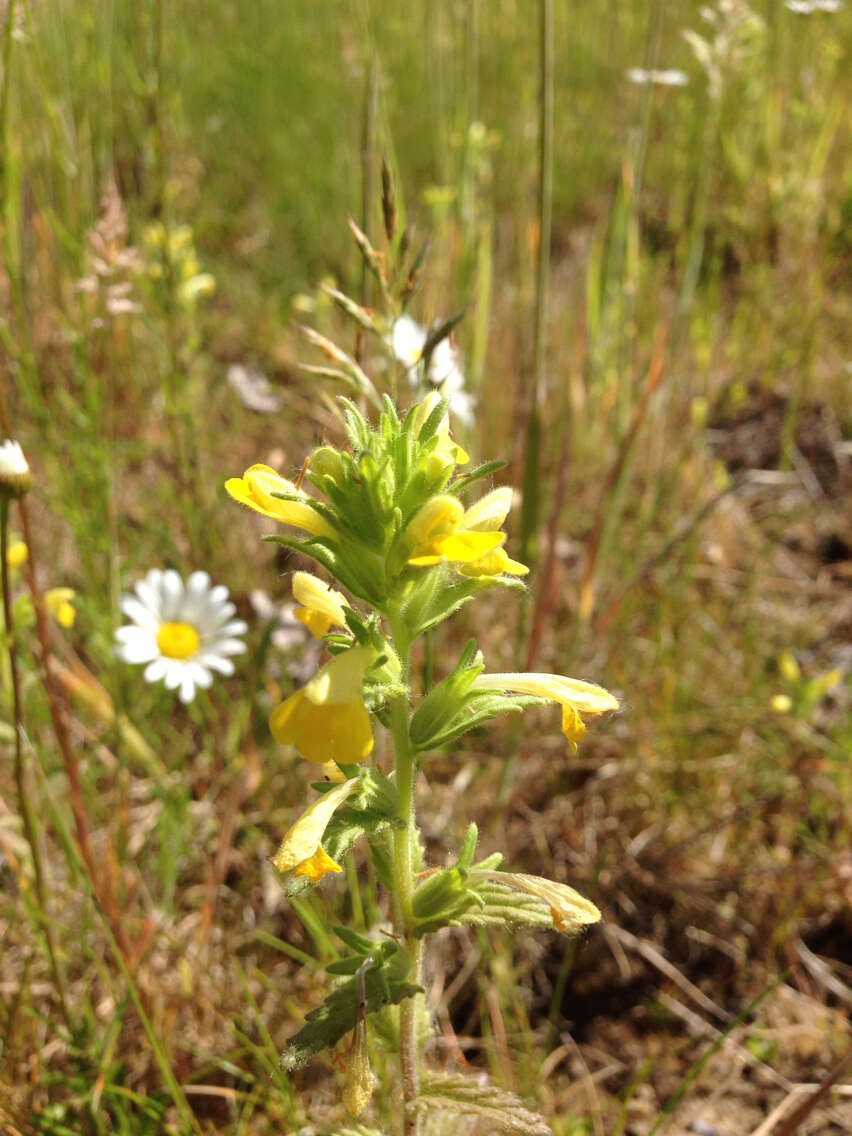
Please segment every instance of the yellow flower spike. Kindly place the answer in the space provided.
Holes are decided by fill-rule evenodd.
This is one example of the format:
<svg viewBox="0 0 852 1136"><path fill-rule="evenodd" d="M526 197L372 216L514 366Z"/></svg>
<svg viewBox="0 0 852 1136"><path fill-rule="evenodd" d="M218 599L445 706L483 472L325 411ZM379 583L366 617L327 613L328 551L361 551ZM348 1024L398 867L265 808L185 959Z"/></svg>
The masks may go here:
<svg viewBox="0 0 852 1136"><path fill-rule="evenodd" d="M365 672L376 654L371 648L358 646L349 649L327 662L302 689L276 707L270 718L270 728L277 741L283 744L293 744L306 760L323 765L330 761L347 764L363 761L374 747L369 714L363 701L362 684Z"/></svg>
<svg viewBox="0 0 852 1136"><path fill-rule="evenodd" d="M505 535L500 532L469 531L459 527L465 515L464 509L458 499L449 495L437 495L425 503L412 519L408 527L408 535L412 554L407 562L414 566L428 566L445 562L468 563L477 561L503 542Z"/></svg>
<svg viewBox="0 0 852 1136"><path fill-rule="evenodd" d="M580 680L552 674L528 673L507 673L481 674L474 679L471 689L528 694L550 700L562 705L562 730L572 746L576 751L576 742L586 733L582 715L596 715L617 709L619 704L614 695L598 685Z"/></svg>
<svg viewBox="0 0 852 1136"><path fill-rule="evenodd" d="M257 512L286 524L301 528L314 535L335 536L335 531L319 514L312 505L308 496L297 489L294 483L282 477L274 469L257 463L246 470L242 478L232 478L225 482L225 489L233 499ZM276 493L297 494L301 500L284 500L272 495Z"/></svg>
<svg viewBox="0 0 852 1136"><path fill-rule="evenodd" d="M345 800L356 785L356 780L349 780L330 790L312 804L288 830L271 862L281 872L293 871L295 876L306 876L315 882L327 874L338 873L343 870L324 850L321 843L322 838L334 812Z"/></svg>
<svg viewBox="0 0 852 1136"><path fill-rule="evenodd" d="M7 563L11 571L15 570L24 564L28 558L28 548L25 542L21 541L14 541L7 547Z"/></svg>
<svg viewBox="0 0 852 1136"><path fill-rule="evenodd" d="M471 873L473 879L481 878L489 880L537 898L549 907L554 927L564 933L573 934L579 932L583 927L601 921L601 913L596 906L571 887L545 878L530 875L486 870L476 870Z"/></svg>
<svg viewBox="0 0 852 1136"><path fill-rule="evenodd" d="M71 628L75 621L76 612L73 603L75 592L70 588L62 587L47 590L44 596L45 607L62 627Z"/></svg>
<svg viewBox="0 0 852 1136"><path fill-rule="evenodd" d="M296 618L306 626L317 639L321 639L334 625L345 629L344 596L311 573L299 571L294 574L292 584L293 595L297 602L304 606L295 611Z"/></svg>

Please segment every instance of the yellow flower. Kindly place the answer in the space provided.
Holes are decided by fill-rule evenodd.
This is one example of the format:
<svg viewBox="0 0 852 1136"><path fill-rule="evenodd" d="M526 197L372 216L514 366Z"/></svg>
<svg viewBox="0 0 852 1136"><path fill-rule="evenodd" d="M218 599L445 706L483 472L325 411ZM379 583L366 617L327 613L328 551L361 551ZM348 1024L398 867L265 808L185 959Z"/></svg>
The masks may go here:
<svg viewBox="0 0 852 1136"><path fill-rule="evenodd" d="M295 876L306 876L315 882L327 874L341 872L342 868L322 848L321 840L333 814L355 787L356 780L349 780L330 790L310 806L288 831L271 862L281 872L293 871Z"/></svg>
<svg viewBox="0 0 852 1136"><path fill-rule="evenodd" d="M438 443L427 460L427 475L434 478L449 466L467 464L470 459L466 451L452 439L450 434L449 415L446 411L438 426L436 433ZM412 418L411 427L413 433L418 437L423 426L442 398L437 391L430 391L416 407Z"/></svg>
<svg viewBox="0 0 852 1136"><path fill-rule="evenodd" d="M7 563L10 569L14 570L18 568L26 562L28 558L28 548L25 542L18 540L11 542L7 549Z"/></svg>
<svg viewBox="0 0 852 1136"><path fill-rule="evenodd" d="M299 571L294 573L292 587L294 598L303 606L295 611L296 618L306 626L318 640L327 634L332 625L345 628L344 596L311 573Z"/></svg>
<svg viewBox="0 0 852 1136"><path fill-rule="evenodd" d="M798 662L789 650L783 650L778 657L778 668L780 672L787 681L791 683L797 682L801 677L801 671Z"/></svg>
<svg viewBox="0 0 852 1136"><path fill-rule="evenodd" d="M602 915L595 905L569 886L537 876L488 870L476 870L470 874L474 878L486 879L535 897L549 906L554 928L566 933L576 933L583 927L600 921Z"/></svg>
<svg viewBox="0 0 852 1136"><path fill-rule="evenodd" d="M529 694L559 703L562 707L562 730L575 751L577 742L587 731L581 715L597 715L618 708L618 699L600 686L580 680L552 674L532 673L497 673L479 675L473 682L471 689Z"/></svg>
<svg viewBox="0 0 852 1136"><path fill-rule="evenodd" d="M785 694L774 694L770 700L770 706L773 711L780 714L787 714L792 710L793 702L790 696Z"/></svg>
<svg viewBox="0 0 852 1136"><path fill-rule="evenodd" d="M282 477L274 469L257 463L246 470L242 478L232 478L225 482L226 491L235 500L264 515L286 524L303 529L314 535L334 536L334 530L320 515L312 505L309 497L298 489L294 483ZM300 500L284 500L273 495L282 493L296 495Z"/></svg>
<svg viewBox="0 0 852 1136"><path fill-rule="evenodd" d="M366 758L373 748L373 739L369 715L363 700L362 685L364 675L375 654L371 648L358 646L349 649L327 662L304 687L275 708L270 719L270 728L277 741L283 744L293 744L306 760L325 765L330 760L340 763L356 763Z"/></svg>
<svg viewBox="0 0 852 1136"><path fill-rule="evenodd" d="M66 628L71 628L74 624L76 612L73 603L75 593L71 588L59 587L48 590L43 597L47 609L60 625Z"/></svg>
<svg viewBox="0 0 852 1136"><path fill-rule="evenodd" d="M503 542L505 535L501 532L475 530L464 527L466 515L464 508L458 499L449 495L437 495L426 502L410 521L407 529L411 553L408 563L415 566L429 566L444 562L469 563L479 560Z"/></svg>

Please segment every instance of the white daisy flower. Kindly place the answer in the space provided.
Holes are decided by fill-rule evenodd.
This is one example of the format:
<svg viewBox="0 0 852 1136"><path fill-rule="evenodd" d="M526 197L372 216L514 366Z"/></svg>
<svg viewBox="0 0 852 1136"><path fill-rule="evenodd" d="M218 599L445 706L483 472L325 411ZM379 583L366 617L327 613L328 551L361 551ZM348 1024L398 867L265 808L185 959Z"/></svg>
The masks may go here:
<svg viewBox="0 0 852 1136"><path fill-rule="evenodd" d="M418 367L422 360L422 352L427 339L427 331L410 316L403 314L395 320L387 337L387 341L396 359L407 368L412 386L418 383Z"/></svg>
<svg viewBox="0 0 852 1136"><path fill-rule="evenodd" d="M135 595L122 595L120 607L131 623L116 630L116 654L123 661L134 664L147 664L143 676L148 683L163 681L169 690L179 690L179 698L186 704L194 699L197 687L206 689L212 684L214 671L229 676L235 669L229 656L245 652L246 646L238 637L247 631L247 623L233 617L237 608L228 598L228 589L222 585L212 586L209 574L203 571L193 572L186 582L173 570L153 569L134 585Z"/></svg>
<svg viewBox="0 0 852 1136"><path fill-rule="evenodd" d="M395 357L406 368L412 388L432 387L448 400L451 413L467 425L472 425L474 418L475 398L465 390L465 377L461 367L460 353L448 336L442 339L431 353L428 371L424 377L422 363L423 350L428 338L427 331L411 317L404 314L395 320L387 337L387 341Z"/></svg>

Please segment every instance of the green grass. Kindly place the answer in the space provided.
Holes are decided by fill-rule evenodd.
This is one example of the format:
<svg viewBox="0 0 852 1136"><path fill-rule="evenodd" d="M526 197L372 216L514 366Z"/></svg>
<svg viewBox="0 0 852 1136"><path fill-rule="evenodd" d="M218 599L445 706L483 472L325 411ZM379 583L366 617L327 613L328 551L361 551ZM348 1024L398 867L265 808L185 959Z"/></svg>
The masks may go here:
<svg viewBox="0 0 852 1136"><path fill-rule="evenodd" d="M418 240L433 235L428 277L410 310L424 321L473 305L457 332L480 394L476 424L462 440L476 461L505 457L500 483L520 485L533 369L537 225L538 30L532 7L519 2L270 4L136 4L17 0L13 35L4 35L1 317L3 409L37 476L29 511L38 583L77 589L74 630L50 629L54 658L88 685L88 700L58 687L101 883L81 859L64 758L51 722L37 635L22 606L19 637L27 778L47 874L47 906L39 908L13 775L11 693L4 668L0 787L0 1121L23 1133L283 1132L343 1125L334 1067L319 1060L293 1078L277 1069L277 1050L321 993L335 945L325 929L348 913L344 889L329 884L297 909L276 893L264 863L304 796L304 764L274 745L265 723L271 703L297 681L246 597L256 587L285 603L291 568L221 490L224 479L261 460L294 477L313 445L340 437L329 387L299 374L296 361L321 361L292 331L293 313L352 348L352 333L327 302L301 311L323 276L360 295L360 266L344 221L362 215L361 119L370 58L380 67L376 152L388 154ZM434 964L450 994L432 1060L458 1054L544 1109L555 1133L668 1130L701 1114L716 1080L730 1075L732 1108L764 1117L783 1097L782 1081L818 1081L851 1044L837 989L849 986L842 895L847 886L850 723L841 518L849 500L849 227L852 186L843 111L850 97L850 11L802 18L770 3L714 102L681 29L708 30L695 4L592 3L555 6L553 222L540 447L538 560L527 601L484 600L461 616L457 637L476 633L495 669L521 669L534 633L534 668L593 677L623 696L624 713L593 730L573 760L534 715L438 756L422 813L432 848L473 814L485 853L502 846L521 871L552 858L554 876L586 888L611 921L652 946L728 1015L721 1022L642 956L595 933L568 957L556 936L447 936ZM185 709L111 654L120 593L153 565L208 569L250 616L250 652L234 676ZM91 233L113 178L145 270L116 269L109 281L130 280L140 312L114 318L74 284L92 271ZM173 264L144 244L145 226L190 224L199 265L217 278L215 296L182 305ZM275 419L245 410L224 380L230 361L259 364L285 398ZM683 68L685 88L632 87L623 72L634 65ZM395 1132L393 1063L376 1055L386 1081L373 1106L375 1126ZM768 1039L754 1084L731 1069L753 1035ZM838 667L847 674L827 695L811 699L806 684ZM824 959L833 988L803 963L799 940ZM803 669L798 688L778 673L785 648ZM51 969L46 928L56 944L69 1021ZM437 674L457 645L438 638L431 647ZM745 1025L734 1019L785 972ZM793 695L792 714L770 708L776 693ZM828 1095L820 1107L841 1113L848 1099Z"/></svg>

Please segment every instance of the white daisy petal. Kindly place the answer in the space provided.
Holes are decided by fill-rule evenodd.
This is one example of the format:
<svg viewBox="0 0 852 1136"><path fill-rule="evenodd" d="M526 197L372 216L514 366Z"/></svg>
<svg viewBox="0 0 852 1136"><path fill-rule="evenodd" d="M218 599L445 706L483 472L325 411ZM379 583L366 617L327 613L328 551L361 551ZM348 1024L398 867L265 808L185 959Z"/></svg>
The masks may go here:
<svg viewBox="0 0 852 1136"><path fill-rule="evenodd" d="M161 586L161 590L163 598L161 612L163 619L167 621L176 621L178 617L185 594L183 582L175 570L169 569L163 575Z"/></svg>
<svg viewBox="0 0 852 1136"><path fill-rule="evenodd" d="M199 657L199 663L207 668L211 671L216 671L225 676L231 676L234 672L234 665L229 658L213 654L205 654Z"/></svg>
<svg viewBox="0 0 852 1136"><path fill-rule="evenodd" d="M192 675L188 674L183 677L180 683L179 698L185 705L193 701L195 694L195 684Z"/></svg>
<svg viewBox="0 0 852 1136"><path fill-rule="evenodd" d="M136 582L134 590L141 601L151 612L159 612L161 605L161 594L160 587L162 572L158 569L152 569L144 578Z"/></svg>
<svg viewBox="0 0 852 1136"><path fill-rule="evenodd" d="M121 598L120 604L122 612L136 625L150 631L155 635L161 622L157 613L145 605L142 601L131 595L126 595Z"/></svg>
<svg viewBox="0 0 852 1136"><path fill-rule="evenodd" d="M153 683L160 681L165 675L169 667L170 660L162 657L158 657L148 664L144 672L143 676L146 682Z"/></svg>
<svg viewBox="0 0 852 1136"><path fill-rule="evenodd" d="M116 630L116 653L123 661L134 664L146 663L158 656L159 652L154 635L149 630L136 627L124 627Z"/></svg>
<svg viewBox="0 0 852 1136"><path fill-rule="evenodd" d="M246 644L240 640L236 639L226 639L215 642L215 649L219 654L228 655L240 654L246 651Z"/></svg>
<svg viewBox="0 0 852 1136"><path fill-rule="evenodd" d="M169 659L165 670L164 681L167 689L173 690L178 688L183 681L185 668L183 661L179 660Z"/></svg>
<svg viewBox="0 0 852 1136"><path fill-rule="evenodd" d="M235 636L245 634L249 628L245 621L239 619L234 620L222 627L219 631L223 636Z"/></svg>

